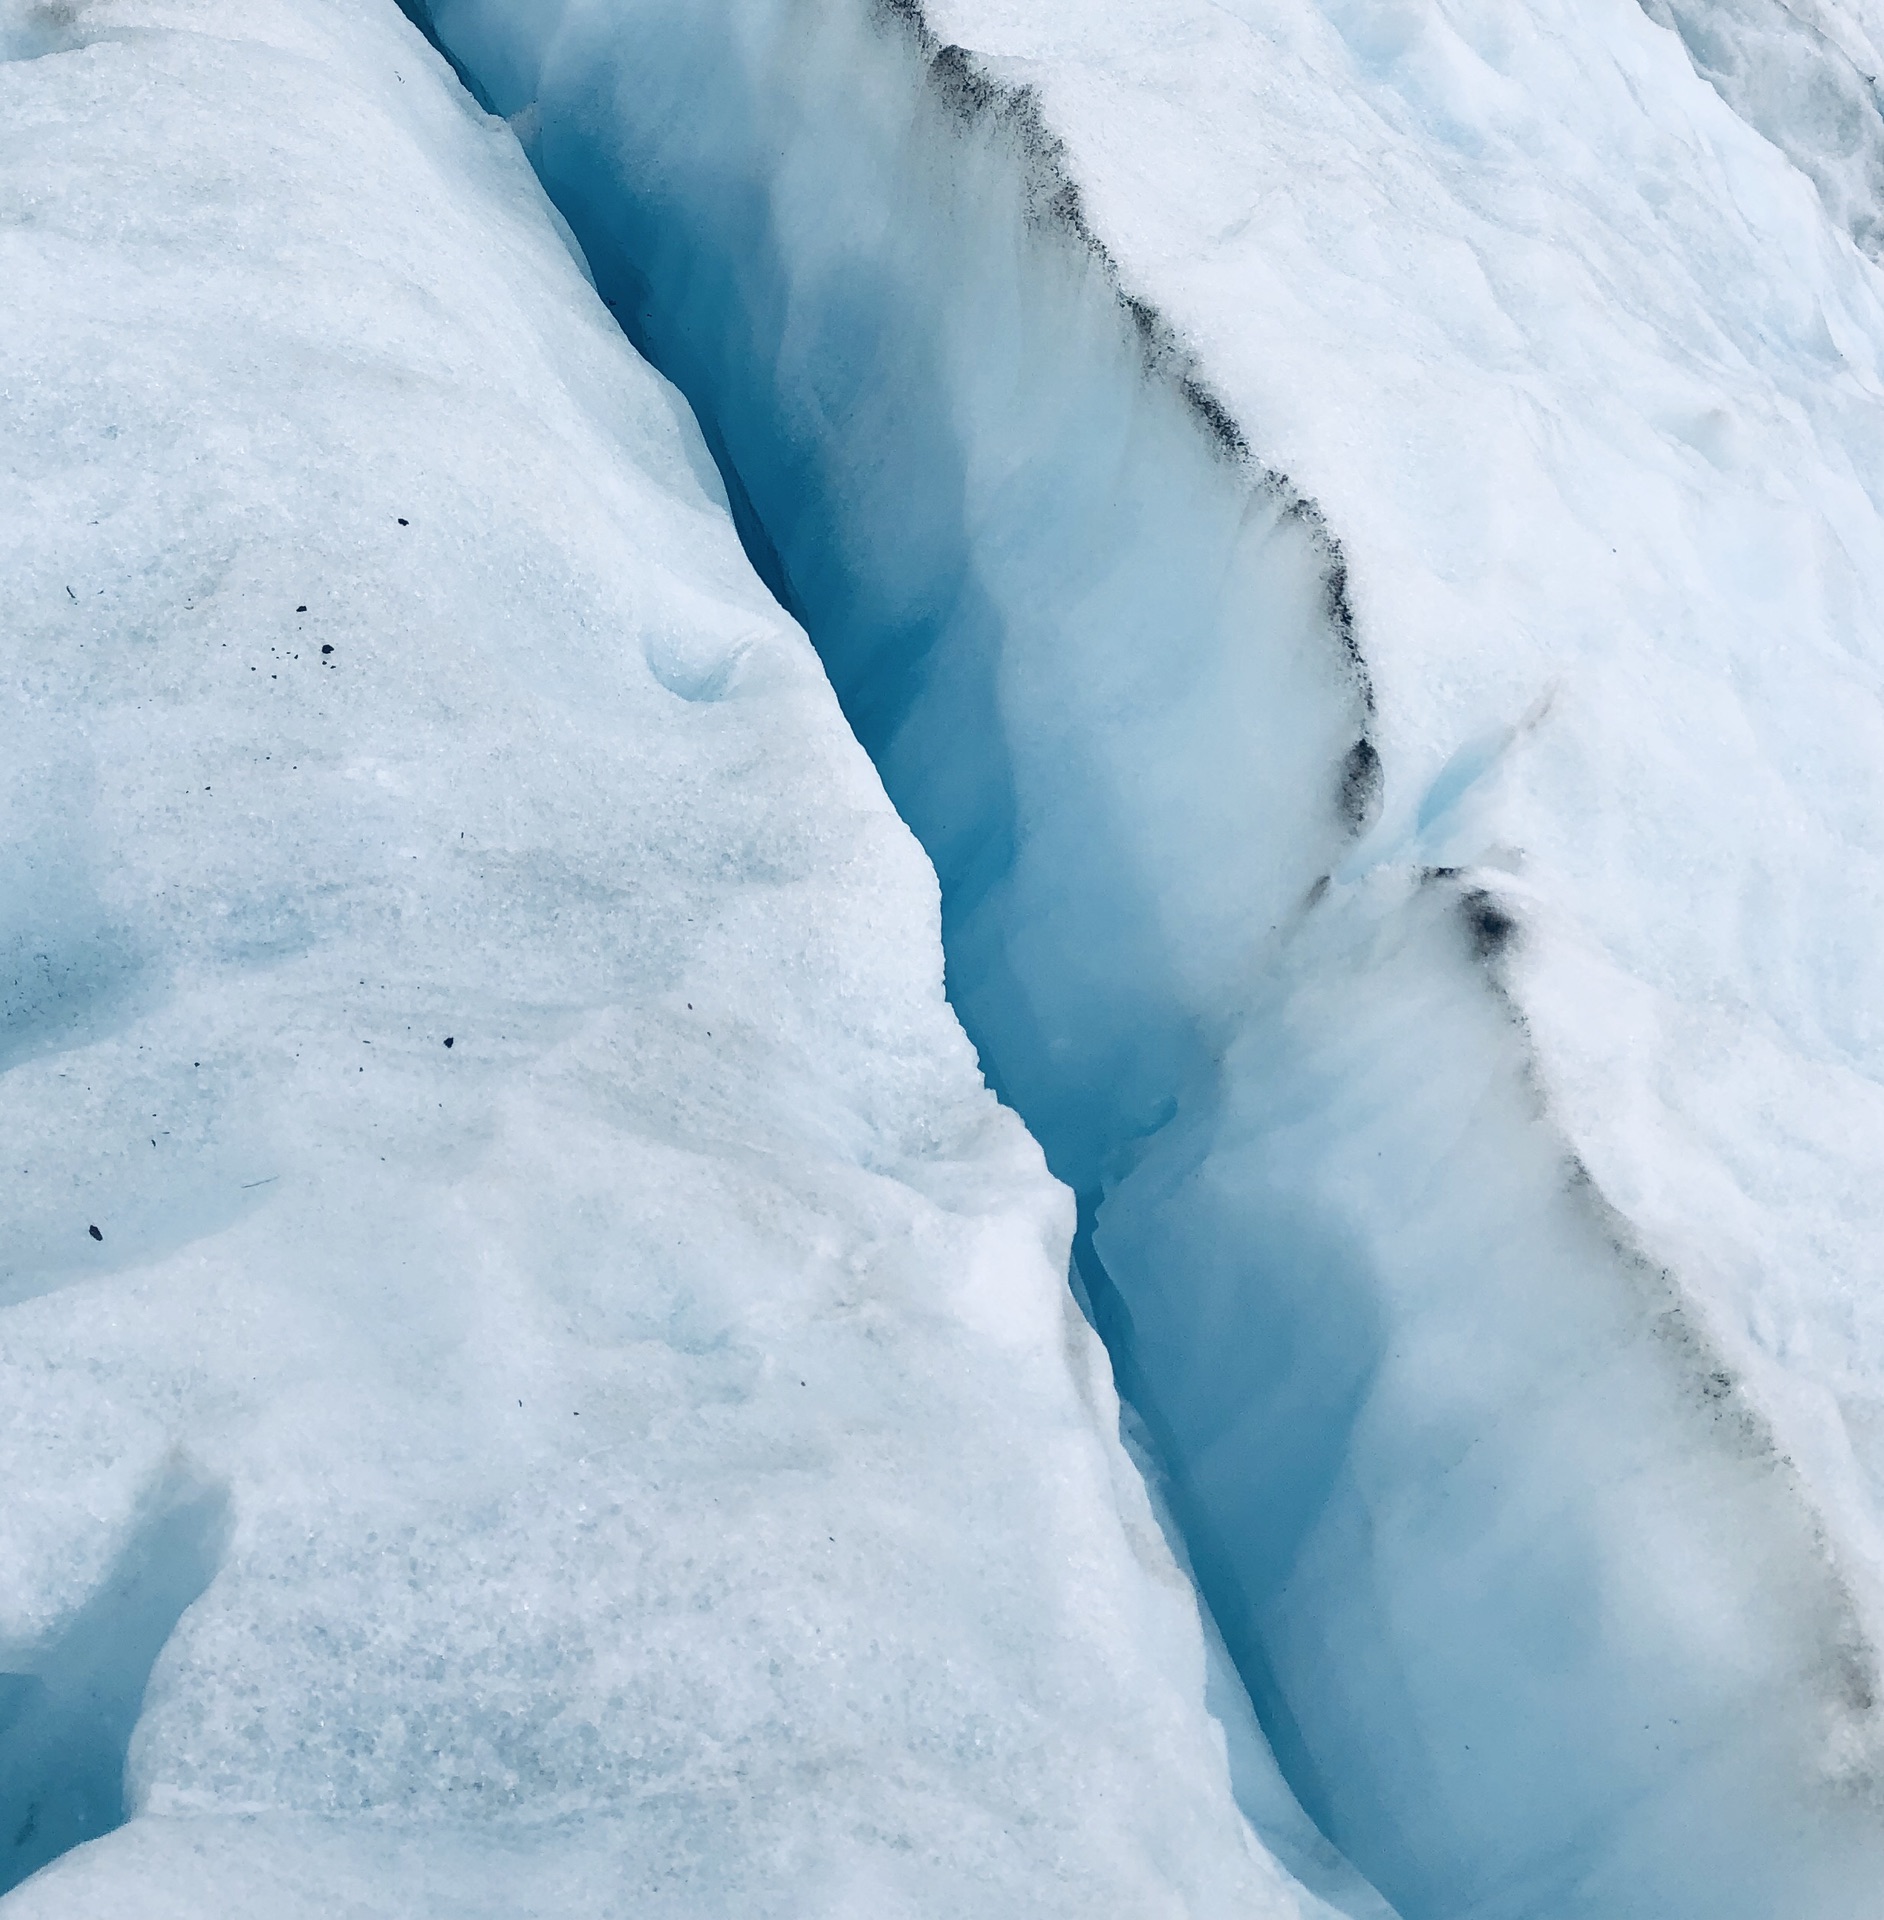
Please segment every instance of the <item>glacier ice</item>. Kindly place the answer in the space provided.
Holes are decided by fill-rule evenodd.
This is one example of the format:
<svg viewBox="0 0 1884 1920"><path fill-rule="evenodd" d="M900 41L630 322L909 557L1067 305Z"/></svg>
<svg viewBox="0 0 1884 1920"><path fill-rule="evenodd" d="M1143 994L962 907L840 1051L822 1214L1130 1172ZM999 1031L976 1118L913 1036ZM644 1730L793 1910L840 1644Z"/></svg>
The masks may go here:
<svg viewBox="0 0 1884 1920"><path fill-rule="evenodd" d="M0 863L0 1876L84 1839L5 1896L8 1916L875 1915L1321 1913L1253 1840L1233 1801L1196 1602L1121 1445L1109 1372L1065 1285L1072 1205L989 1092L943 994L934 876L844 723L816 657L739 552L716 470L682 400L631 352L584 278L516 144L381 0L109 0L8 14L0 108L0 577L6 581Z"/></svg>
<svg viewBox="0 0 1884 1920"><path fill-rule="evenodd" d="M492 120L384 4L363 0L0 2L0 385L10 681L0 864L0 1410L14 1497L0 1521L0 1815L65 1796L78 1848L9 1898L16 1913L1325 1912L1419 1920L1851 1919L1877 1909L1884 1460L1884 774L1884 299L1867 258L1869 4L1600 0L932 0L409 0ZM1157 1493L1118 1449L1109 1379L1060 1281L1068 1238ZM954 1008L1074 1202L983 1089L939 989L938 918ZM74 1676L102 1675L110 1713L60 1716ZM699 413L628 354L601 301Z"/></svg>
<svg viewBox="0 0 1884 1920"><path fill-rule="evenodd" d="M951 993L990 1073L1080 1198L1079 1274L1164 1463L1192 1562L1290 1783L1324 1829L1408 1916L1852 1914L1880 1884L1877 1525L1879 1036L1880 653L1879 284L1789 161L1736 119L1639 8L1102 0L1071 13L1013 0L911 5L436 0L433 29L527 148L625 326L701 412L756 562L817 641L847 713L940 873Z"/></svg>

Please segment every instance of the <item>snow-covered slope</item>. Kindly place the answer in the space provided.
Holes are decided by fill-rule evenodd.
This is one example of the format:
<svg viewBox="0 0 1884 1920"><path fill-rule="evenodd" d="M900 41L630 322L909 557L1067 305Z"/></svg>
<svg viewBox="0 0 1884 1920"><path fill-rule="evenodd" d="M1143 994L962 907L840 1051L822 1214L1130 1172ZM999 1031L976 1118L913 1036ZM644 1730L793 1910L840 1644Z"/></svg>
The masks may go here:
<svg viewBox="0 0 1884 1920"><path fill-rule="evenodd" d="M1325 1827L1410 1917L1868 1915L1884 1904L1878 1679L1884 1414L1884 987L1884 642L1884 286L1807 178L1698 75L1681 41L1628 0L1160 0L943 0L939 5L784 0L437 0L439 36L520 134L626 325L702 410L761 568L803 616L853 721L942 876L951 991L991 1073L1081 1197L1080 1272L1164 1457L1198 1573L1290 1779Z"/></svg>
<svg viewBox="0 0 1884 1920"><path fill-rule="evenodd" d="M988 1092L942 994L934 878L844 724L813 653L749 571L685 405L635 358L588 287L509 131L476 111L387 0L109 0L78 7L5 5L0 70L0 729L0 1887L93 1835L5 1900L9 1917L134 1916L1277 1914L1316 1912L1251 1841L1231 1798L1195 1604L1117 1442L1109 1374L1064 1285L1072 1206Z"/></svg>

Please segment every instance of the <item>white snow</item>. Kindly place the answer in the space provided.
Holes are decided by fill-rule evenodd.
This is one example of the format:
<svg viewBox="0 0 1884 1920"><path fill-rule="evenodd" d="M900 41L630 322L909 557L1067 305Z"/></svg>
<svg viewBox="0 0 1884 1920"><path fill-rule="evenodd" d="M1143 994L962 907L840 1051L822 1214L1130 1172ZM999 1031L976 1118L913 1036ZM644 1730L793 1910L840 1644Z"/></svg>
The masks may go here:
<svg viewBox="0 0 1884 1920"><path fill-rule="evenodd" d="M0 783L0 1886L86 1838L5 1900L8 1916L185 1916L1308 1914L1320 1911L1254 1843L1232 1800L1196 1604L1118 1440L1110 1375L1064 1284L1072 1205L988 1091L943 996L934 876L843 722L813 652L751 574L686 406L634 357L584 279L509 130L480 113L392 7L363 0L5 0L0 113L0 554L7 664Z"/></svg>
<svg viewBox="0 0 1884 1920"><path fill-rule="evenodd" d="M1878 1690L1884 1423L1884 991L1884 634L1884 287L1855 240L1867 163L1830 152L1826 119L1713 88L1677 37L1629 1L939 0L923 28L909 5L440 0L440 35L520 133L627 326L688 391L750 502L750 544L816 639L855 726L941 873L952 992L992 1074L1084 1201L1081 1273L1163 1457L1196 1570L1294 1789L1407 1918L1862 1914L1884 1881ZM1342 587L1367 678L1343 648ZM1219 409L1254 451L1229 457ZM1163 316L1135 329L1120 291Z"/></svg>

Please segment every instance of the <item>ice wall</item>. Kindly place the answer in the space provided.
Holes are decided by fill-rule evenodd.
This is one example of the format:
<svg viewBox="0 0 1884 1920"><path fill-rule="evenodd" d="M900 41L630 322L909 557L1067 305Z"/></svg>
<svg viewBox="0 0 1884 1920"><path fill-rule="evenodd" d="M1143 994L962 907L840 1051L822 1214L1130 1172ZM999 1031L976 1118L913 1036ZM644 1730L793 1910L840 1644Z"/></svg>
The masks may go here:
<svg viewBox="0 0 1884 1920"><path fill-rule="evenodd" d="M382 0L145 0L24 10L1 8L0 265L0 1476L0 1872L9 1919L510 1920L528 1916L1275 1915L1320 1911L1252 1841L1232 1799L1196 1607L1117 1439L1110 1375L1064 1284L1073 1207L983 1084L943 992L934 876L845 725L814 654L750 572L686 405L632 353L594 295L516 145Z"/></svg>
<svg viewBox="0 0 1884 1920"><path fill-rule="evenodd" d="M1424 860L1539 713L1457 748L1392 857L1348 853L1376 798L1369 697L1331 536L1286 481L1266 472L1176 339L1097 248L1038 102L895 6L441 4L432 13L443 42L512 124L580 237L612 307L708 422L760 568L808 624L853 723L942 876L950 990L991 1074L1081 1197L1080 1271L1125 1382L1160 1439L1195 1565L1289 1779L1325 1828L1409 1916L1845 1914L1862 1907L1878 1874L1873 1647L1809 1488L1695 1300L1608 1203L1549 1110L1511 978L1528 904L1509 869ZM1196 78L1160 44L1148 69L1180 103ZM1394 138L1451 140L1429 117Z"/></svg>

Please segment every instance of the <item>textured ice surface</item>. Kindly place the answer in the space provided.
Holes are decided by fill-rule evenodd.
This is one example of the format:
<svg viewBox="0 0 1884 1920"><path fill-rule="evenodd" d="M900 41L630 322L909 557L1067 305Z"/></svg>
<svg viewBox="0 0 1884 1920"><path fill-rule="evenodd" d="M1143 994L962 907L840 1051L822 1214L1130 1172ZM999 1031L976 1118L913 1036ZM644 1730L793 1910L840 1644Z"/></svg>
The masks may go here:
<svg viewBox="0 0 1884 1920"><path fill-rule="evenodd" d="M1682 44L1631 4L950 0L931 8L738 0L439 0L442 37L521 135L627 325L703 410L763 569L804 617L853 721L942 876L951 991L990 1070L1082 1199L1081 1272L1165 1458L1197 1571L1290 1779L1327 1830L1410 1916L1844 1916L1873 1909L1883 1876L1877 1687L1884 1010L1875 958L1884 937L1880 282L1802 173L1698 76Z"/></svg>
<svg viewBox="0 0 1884 1920"><path fill-rule="evenodd" d="M636 359L582 277L508 129L480 113L392 7L356 0L133 0L8 12L0 91L0 565L6 662L0 806L0 1879L96 1833L7 1898L8 1916L200 1916L1287 1914L1316 1911L1252 1842L1231 1797L1195 1603L1118 1442L1109 1374L1064 1285L1072 1205L991 1095L943 998L934 877L843 722L814 654L750 572L684 403Z"/></svg>
<svg viewBox="0 0 1884 1920"><path fill-rule="evenodd" d="M1833 0L1643 0L1649 15L1679 33L1699 72L1709 79L1730 106L1785 153L1817 186L1828 213L1874 259L1884 253L1884 99L1878 84L1884 65L1865 1Z"/></svg>

